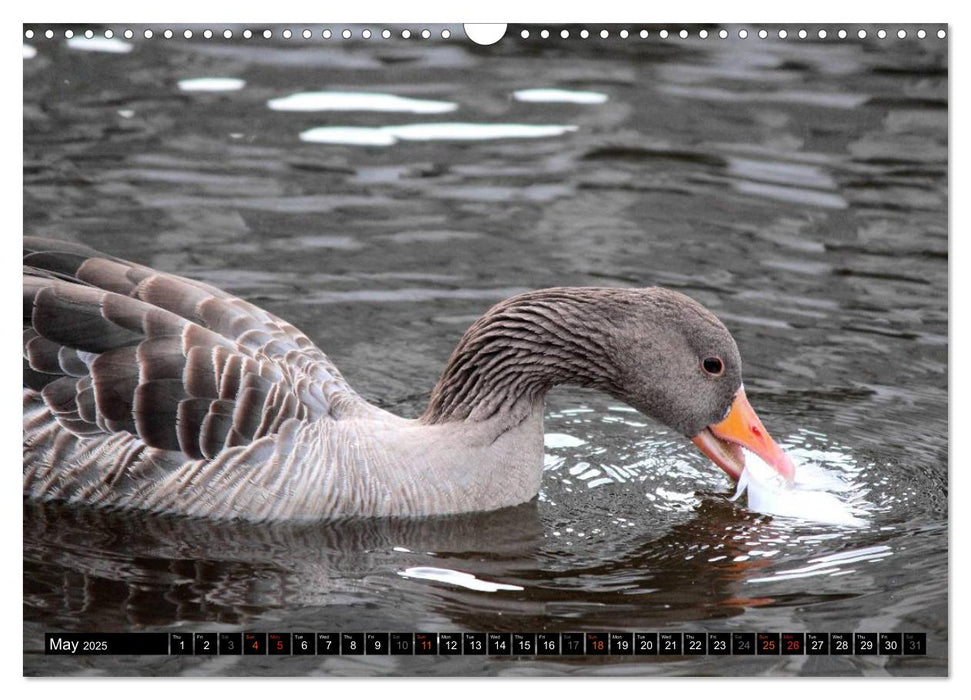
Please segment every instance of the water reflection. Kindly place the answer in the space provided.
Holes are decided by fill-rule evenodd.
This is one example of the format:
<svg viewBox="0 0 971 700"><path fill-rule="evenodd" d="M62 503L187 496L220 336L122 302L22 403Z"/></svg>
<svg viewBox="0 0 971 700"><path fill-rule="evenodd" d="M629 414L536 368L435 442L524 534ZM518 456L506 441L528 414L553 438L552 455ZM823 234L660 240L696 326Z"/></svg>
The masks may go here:
<svg viewBox="0 0 971 700"><path fill-rule="evenodd" d="M150 517L135 513L96 511L52 504L24 504L25 601L37 613L43 612L47 625L67 629L115 629L129 625L146 626L215 621L234 624L254 620L270 611L364 600L368 591L400 589L398 571L427 566L431 557L461 556L463 552L486 553L491 560L511 564L527 561L542 537L534 506L466 517L404 520L355 520L299 526L288 525L254 526L241 523L214 523L192 518ZM79 583L86 592L80 601L71 593ZM487 581L488 570L474 574Z"/></svg>

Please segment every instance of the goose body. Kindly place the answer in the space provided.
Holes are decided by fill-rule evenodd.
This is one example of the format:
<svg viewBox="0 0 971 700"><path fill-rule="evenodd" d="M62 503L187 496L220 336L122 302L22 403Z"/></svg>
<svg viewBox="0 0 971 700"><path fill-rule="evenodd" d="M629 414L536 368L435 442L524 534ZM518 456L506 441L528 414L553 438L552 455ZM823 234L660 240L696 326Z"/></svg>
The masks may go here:
<svg viewBox="0 0 971 700"><path fill-rule="evenodd" d="M710 312L683 295L664 289L561 288L529 292L496 305L466 332L449 361L423 416L406 420L365 402L315 344L289 323L217 288L112 257L71 242L24 238L24 496L30 498L208 517L265 520L357 516L412 516L487 510L523 503L538 493L543 465L543 407L545 392L559 383L601 388L689 437L736 479L744 462L739 445L748 447L791 477L791 463L764 430L745 400L737 349L728 331Z"/></svg>

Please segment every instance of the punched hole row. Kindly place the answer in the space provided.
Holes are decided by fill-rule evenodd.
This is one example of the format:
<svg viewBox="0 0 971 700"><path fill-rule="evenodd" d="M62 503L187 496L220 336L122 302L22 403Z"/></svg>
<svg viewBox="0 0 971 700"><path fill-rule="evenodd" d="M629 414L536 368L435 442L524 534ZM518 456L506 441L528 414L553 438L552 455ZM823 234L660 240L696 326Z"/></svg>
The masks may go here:
<svg viewBox="0 0 971 700"><path fill-rule="evenodd" d="M831 32L822 28L812 33L804 28L791 32L786 29L770 30L763 29L750 31L743 28L733 33L726 29L712 31L701 29L693 33L685 29L674 31L663 29L652 33L645 29L632 31L623 29L613 34L605 29L595 33L585 28L574 33L581 39L596 38L607 39L614 36L624 39L638 37L644 40L655 35L662 39L675 38L687 39L693 35L701 39L715 38L726 39L733 35L740 39L746 39L751 36L766 39L772 36L781 39L793 38L806 39L812 36L819 39L835 38L844 39L854 36L859 39L867 39L871 34L863 28L851 33L844 28ZM365 39L380 37L388 40L395 34L389 29L376 30L362 29L356 33L349 29L334 31L328 28L320 31L319 36L324 39L340 38L349 39L357 37ZM228 28L221 32L205 29L197 34L187 28L179 34L187 40L197 36L208 39L220 36L224 39L232 39L236 34ZM115 32L109 28L99 34L90 29L78 34L70 28L60 33L64 38L70 39L79 36L90 39L99 36L110 39L115 37ZM311 29L293 30L288 28L280 31L278 35L285 39L297 38L310 39L317 36ZM575 34L565 28L559 32L543 29L535 32L537 38L546 39L554 35L566 40ZM140 33L143 38L150 39L160 36L165 39L172 39L178 34L169 28L156 33L153 29L146 29ZM899 39L905 39L912 35L906 29L900 29L895 32L879 29L872 34L880 40L894 35ZM238 35L245 39L260 37L270 40L276 34L270 29L255 32L245 28ZM37 35L53 40L59 33L51 29L36 33L31 28L24 31L25 38L32 39ZM924 29L919 29L912 34L920 40L935 35L939 39L947 38L947 30L941 29L934 33L929 33ZM137 33L131 28L118 33L126 39L133 39ZM425 39L430 39L433 31L424 29L413 35ZM408 28L400 31L400 38L407 39L412 38L413 34ZM521 38L528 39L535 36L530 30L524 28L520 33ZM451 38L451 31L447 28L440 31L441 39Z"/></svg>
<svg viewBox="0 0 971 700"><path fill-rule="evenodd" d="M224 39L231 39L238 35L228 28L221 32L208 29L196 33L189 29L177 33L168 28L157 33L151 29L146 29L139 33L129 28L116 34L121 37L132 39L138 34L145 39L159 38L170 39L179 36L188 39L199 37L210 39L220 36ZM69 40L79 35L89 39L102 36L107 39L115 38L116 32L110 29L97 33L89 29L79 33L69 28L60 33L50 29L36 33L31 29L27 29L24 33L25 38L30 39L41 36L51 40L60 35ZM279 36L285 39L298 38L309 39L319 36L309 29L295 31L288 28L279 32ZM355 33L348 29L336 32L330 29L322 29L318 35L324 39L340 38L350 39L355 37ZM363 29L356 34L361 38L366 39L379 36L388 40L394 35L390 29L377 30ZM267 29L255 32L249 29L245 29L237 34L245 39L258 38L271 39L276 34L271 30ZM413 35L425 39L429 39L433 36L431 30L424 29ZM399 36L404 39L412 38L413 34L410 29L402 29ZM442 28L440 35L443 40L451 37L451 30Z"/></svg>
<svg viewBox="0 0 971 700"><path fill-rule="evenodd" d="M835 38L844 39L854 36L860 39L866 39L870 34L866 29L860 29L852 33L843 28L832 32L825 29L820 29L814 32L804 29L791 32L786 29L770 30L763 29L750 31L743 28L734 33L739 39L746 39L753 35L761 39L766 39L773 35L780 39L795 38L806 39L812 36L819 39ZM632 31L623 29L615 33L621 39L637 37L645 39L655 35L662 39L675 38L687 39L693 35L703 39L713 38L728 39L733 33L726 29L712 31L701 29L693 33L685 29L673 32L663 28L653 34L645 29ZM605 29L595 33L583 28L574 34L581 39L596 38L607 39L614 35ZM557 34L561 39L567 39L574 35L569 29L564 29L557 32L542 28L534 36L545 39ZM894 34L884 29L879 29L872 33L876 38L883 39ZM912 34L919 39L924 39L931 35L924 29L919 29ZM907 30L899 28L894 35L899 39L906 39L910 34ZM520 31L520 38L527 39L533 35L527 28ZM946 30L941 29L936 32L937 38L944 39L947 35Z"/></svg>

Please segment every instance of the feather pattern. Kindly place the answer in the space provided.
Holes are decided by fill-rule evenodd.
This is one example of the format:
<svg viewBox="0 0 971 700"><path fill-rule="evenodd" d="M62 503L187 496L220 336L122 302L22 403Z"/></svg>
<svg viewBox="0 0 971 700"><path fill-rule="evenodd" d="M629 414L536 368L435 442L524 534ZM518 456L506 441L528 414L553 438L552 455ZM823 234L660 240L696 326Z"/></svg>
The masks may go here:
<svg viewBox="0 0 971 700"><path fill-rule="evenodd" d="M375 410L354 392L328 358L291 324L216 288L104 255L78 244L26 237L24 255L24 490L31 497L110 505L140 505L154 510L191 511L180 483L223 472L222 481L243 482L257 459L283 460L282 449L299 439L300 429L319 421L323 426L372 414ZM227 506L221 513L206 513L213 501L212 486L202 489L197 513L286 518L287 512L274 497L259 512ZM161 483L172 483L172 494L164 495Z"/></svg>

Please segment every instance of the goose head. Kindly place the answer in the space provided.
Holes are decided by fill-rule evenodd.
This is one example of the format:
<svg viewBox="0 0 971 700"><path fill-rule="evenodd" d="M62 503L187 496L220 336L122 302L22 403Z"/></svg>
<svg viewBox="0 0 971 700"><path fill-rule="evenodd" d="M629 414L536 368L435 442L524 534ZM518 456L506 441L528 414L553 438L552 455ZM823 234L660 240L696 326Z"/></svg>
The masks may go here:
<svg viewBox="0 0 971 700"><path fill-rule="evenodd" d="M611 322L609 333L619 378L606 388L608 392L641 412L690 439L708 458L735 480L739 479L745 466L745 449L755 454L788 480L794 480L795 467L785 451L773 440L749 402L743 385L741 357L735 340L721 321L703 306L685 295L667 289L653 288L645 291L640 302L628 308Z"/></svg>
<svg viewBox="0 0 971 700"><path fill-rule="evenodd" d="M529 292L501 302L473 324L456 347L432 395L424 420L434 422L487 420L499 415L526 415L521 407L542 401L547 390L560 383L598 388L690 439L714 463L737 481L745 466L745 450L751 451L791 482L795 466L779 445L772 439L748 401L742 382L742 366L739 350L730 332L714 314L684 294L657 287L641 289L589 288L557 288Z"/></svg>

